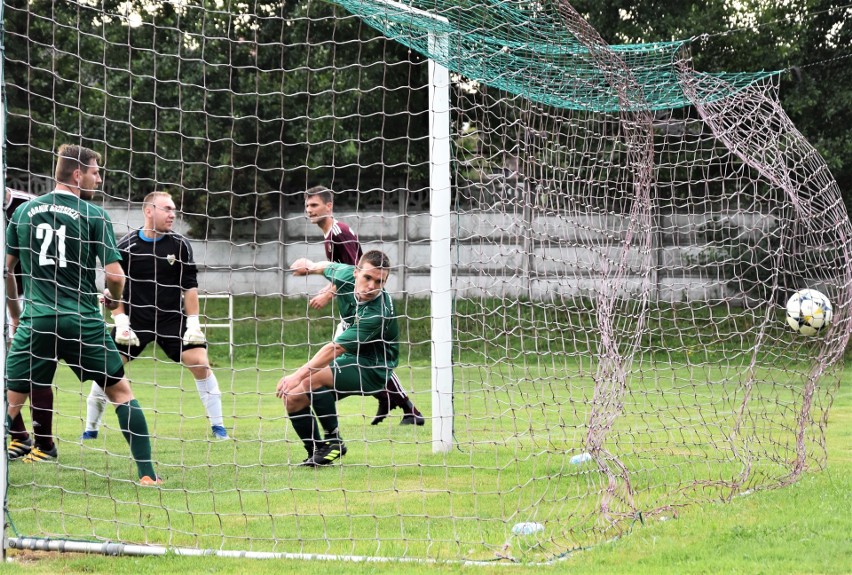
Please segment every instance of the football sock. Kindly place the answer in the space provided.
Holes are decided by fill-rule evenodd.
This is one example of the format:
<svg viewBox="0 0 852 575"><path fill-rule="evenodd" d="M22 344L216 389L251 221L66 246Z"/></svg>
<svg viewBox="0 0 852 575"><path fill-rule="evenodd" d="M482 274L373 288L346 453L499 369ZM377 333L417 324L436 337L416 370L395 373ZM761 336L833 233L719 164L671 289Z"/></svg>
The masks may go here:
<svg viewBox="0 0 852 575"><path fill-rule="evenodd" d="M414 406L410 399L405 399L402 406L403 411L407 415L422 415L420 411Z"/></svg>
<svg viewBox="0 0 852 575"><path fill-rule="evenodd" d="M406 415L423 415L416 408L403 388L395 373L386 381L386 391L389 401L390 409L401 408Z"/></svg>
<svg viewBox="0 0 852 575"><path fill-rule="evenodd" d="M222 426L223 424L221 393L216 376L211 371L207 378L195 381L198 392L207 414L211 425L216 426Z"/></svg>
<svg viewBox="0 0 852 575"><path fill-rule="evenodd" d="M98 383L93 382L90 392L87 398L87 402L86 431L97 431L101 423L108 399L103 389Z"/></svg>
<svg viewBox="0 0 852 575"><path fill-rule="evenodd" d="M381 405L385 407L385 411L390 411L391 401L388 390L382 390L372 395L379 403Z"/></svg>
<svg viewBox="0 0 852 575"><path fill-rule="evenodd" d="M136 399L134 399L126 403L116 406L116 414L119 422L119 426L130 447L131 453L137 465L139 478L146 476L153 478L157 477L151 458L152 453L146 418Z"/></svg>
<svg viewBox="0 0 852 575"><path fill-rule="evenodd" d="M26 429L22 414L19 412L15 418L10 418L7 413L7 425L10 435L13 439L17 439L21 441L25 441L29 438L29 434Z"/></svg>
<svg viewBox="0 0 852 575"><path fill-rule="evenodd" d="M315 418L309 406L299 411L288 414L292 425L297 435L302 441L309 456L313 454L315 445L321 441L321 439Z"/></svg>
<svg viewBox="0 0 852 575"><path fill-rule="evenodd" d="M30 402L32 418L33 432L35 444L44 450L50 451L54 446L52 430L53 412L53 393L52 386L36 386L34 385L30 394Z"/></svg>
<svg viewBox="0 0 852 575"><path fill-rule="evenodd" d="M338 418L336 408L336 397L334 392L330 389L326 387L322 387L311 392L311 404L320 424L327 435L337 430L338 426Z"/></svg>

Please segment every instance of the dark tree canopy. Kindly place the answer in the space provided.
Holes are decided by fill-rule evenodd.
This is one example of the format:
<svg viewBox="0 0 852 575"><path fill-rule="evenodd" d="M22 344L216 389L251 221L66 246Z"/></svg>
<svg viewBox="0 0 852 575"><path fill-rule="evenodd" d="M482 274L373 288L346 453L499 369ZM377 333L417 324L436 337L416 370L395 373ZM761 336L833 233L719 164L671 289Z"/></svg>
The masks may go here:
<svg viewBox="0 0 852 575"><path fill-rule="evenodd" d="M141 9L142 25L130 26L119 18L121 2L83 3L5 0L5 74L8 111L7 160L10 176L52 173L52 152L61 141L81 142L104 152L111 195L136 201L157 187L175 192L199 234L228 233L231 221L263 219L277 215L280 204L296 207L306 186L322 183L340 191L357 190L353 201L379 201L402 190L426 195L428 174L426 69L419 55L384 37L330 2L259 1L250 4L256 15L248 20L237 3L206 1L179 8L162 2L154 14ZM781 101L796 125L825 158L852 209L852 133L852 67L842 51L852 45L852 19L829 0L802 0L791 6L748 0L737 3L752 20L733 15L730 1L580 0L573 3L609 43L632 43L710 35L692 46L696 69L704 71L783 70ZM456 99L468 98L457 90Z"/></svg>

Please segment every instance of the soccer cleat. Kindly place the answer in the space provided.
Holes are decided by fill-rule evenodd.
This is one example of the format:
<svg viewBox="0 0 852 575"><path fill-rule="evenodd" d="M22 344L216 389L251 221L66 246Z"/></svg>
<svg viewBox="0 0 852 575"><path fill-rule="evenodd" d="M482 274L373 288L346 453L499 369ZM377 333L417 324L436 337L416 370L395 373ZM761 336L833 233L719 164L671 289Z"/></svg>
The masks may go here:
<svg viewBox="0 0 852 575"><path fill-rule="evenodd" d="M303 466L317 467L331 464L345 455L348 451L344 443L338 438L330 438L319 445L312 456L303 462Z"/></svg>
<svg viewBox="0 0 852 575"><path fill-rule="evenodd" d="M30 452L22 459L22 463L35 463L56 461L58 456L58 452L55 444L51 450L45 450L35 445Z"/></svg>
<svg viewBox="0 0 852 575"><path fill-rule="evenodd" d="M413 413L405 415L400 422L400 425L414 425L421 426L425 425L425 419L421 413L415 409Z"/></svg>
<svg viewBox="0 0 852 575"><path fill-rule="evenodd" d="M144 476L139 479L139 485L144 487L148 487L159 486L163 485L164 483L163 479L159 477L153 479L149 476Z"/></svg>
<svg viewBox="0 0 852 575"><path fill-rule="evenodd" d="M229 439L229 435L224 427L225 426L215 425L211 427L211 428L214 439L219 440L225 440Z"/></svg>
<svg viewBox="0 0 852 575"><path fill-rule="evenodd" d="M98 430L87 430L83 432L83 433L80 437L81 442L82 441L91 440L97 439L98 435Z"/></svg>
<svg viewBox="0 0 852 575"><path fill-rule="evenodd" d="M33 448L33 439L29 437L25 440L12 439L7 449L7 455L9 462L23 458L31 452Z"/></svg>

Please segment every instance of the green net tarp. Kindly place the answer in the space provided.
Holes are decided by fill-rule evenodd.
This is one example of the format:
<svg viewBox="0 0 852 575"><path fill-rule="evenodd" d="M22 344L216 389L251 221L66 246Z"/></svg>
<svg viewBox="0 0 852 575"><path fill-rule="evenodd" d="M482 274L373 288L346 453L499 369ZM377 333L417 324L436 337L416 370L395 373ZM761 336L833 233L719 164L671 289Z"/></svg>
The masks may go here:
<svg viewBox="0 0 852 575"><path fill-rule="evenodd" d="M386 36L405 45L466 78L554 107L595 112L616 112L624 110L659 110L681 108L692 104L683 91L677 64L686 58L689 40L627 45L607 46L623 65L619 70L604 70L593 58L588 47L569 31L550 2L532 1L480 0L474 5L463 1L445 0L409 0L402 2L383 0L333 0L339 5L359 17ZM699 95L705 102L723 98L759 80L779 72L696 74L723 81L726 88L719 91L719 82L699 82L714 87L713 92ZM629 74L634 91L626 95L620 92L611 80L613 74Z"/></svg>

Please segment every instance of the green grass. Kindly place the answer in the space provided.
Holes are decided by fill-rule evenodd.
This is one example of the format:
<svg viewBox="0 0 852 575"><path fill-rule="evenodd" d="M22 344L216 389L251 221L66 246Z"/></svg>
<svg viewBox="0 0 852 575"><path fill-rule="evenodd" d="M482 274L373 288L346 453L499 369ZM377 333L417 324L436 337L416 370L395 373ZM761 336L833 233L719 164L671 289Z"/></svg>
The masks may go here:
<svg viewBox="0 0 852 575"><path fill-rule="evenodd" d="M456 449L448 454L432 454L431 429L398 426L399 413L380 426L368 425L376 402L356 397L340 402L341 428L350 451L341 465L317 471L289 465L305 456L273 391L285 365L292 370L329 338L333 323L314 311L305 322L305 301L237 299L236 317L258 316L237 322L235 340L242 341L232 370L224 345L213 345L212 353L223 392L227 421L236 441L209 443L208 427L189 373L168 362L142 358L129 366L135 392L146 409L160 473L168 480L164 489L137 489L134 468L111 413L98 441L79 444L87 390L63 368L58 382L55 432L59 439L60 464L10 465L9 508L13 534L92 541L121 541L181 547L366 556L391 559L400 557L490 561L504 554L526 563L568 557L545 569L584 572L847 572L848 564L850 436L852 370L845 371L830 419L827 469L821 471L820 421L835 392L836 373L817 391L806 437L809 472L787 489L760 490L783 482L796 460L796 418L801 405L802 366L780 355L750 371L737 355L720 362L735 330L717 319L717 311L705 309L705 328L685 338L662 337L681 353L667 357L652 353L638 357L625 394L595 392L594 377L599 367L586 354L555 349L562 334L548 332L530 349L515 346L528 330L543 330L555 320L534 307L510 322L482 314L474 319L503 335L458 351L455 375ZM207 558L111 558L38 554L24 569L32 572L267 571L281 563ZM412 301L403 328L407 344L399 374L426 415L431 404L427 307ZM568 458L582 450L594 406L613 417L602 464L569 465ZM286 566L300 571L417 572L427 568L397 563L362 565L316 562ZM541 521L546 530L532 537L511 536L511 526L518 521ZM502 359L499 350L512 350L513 360L480 362L483 351ZM677 310L658 316L669 328L677 324ZM428 569L445 572L464 569L456 563ZM746 396L748 409L738 423L736 415ZM721 505L735 493L757 491ZM19 565L31 555L15 553ZM718 347L703 350L713 336ZM690 358L690 345L703 349ZM210 331L220 341L223 331Z"/></svg>
<svg viewBox="0 0 852 575"><path fill-rule="evenodd" d="M596 546L549 566L526 566L465 567L457 563L419 564L361 564L319 561L265 561L200 557L112 557L72 554L9 552L14 562L0 567L3 573L233 573L278 573L298 570L305 574L349 573L357 575L371 573L410 573L415 575L437 573L570 573L574 574L663 573L697 574L726 573L759 574L792 573L848 573L852 558L848 535L852 529L849 510L852 503L852 407L852 370L846 369L831 415L827 436L829 457L827 467L822 471L805 474L800 481L785 488L758 492L725 503L711 502L686 507L662 517L636 525L622 537Z"/></svg>

